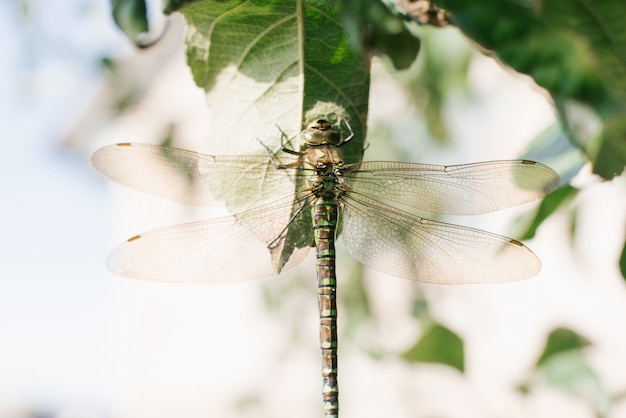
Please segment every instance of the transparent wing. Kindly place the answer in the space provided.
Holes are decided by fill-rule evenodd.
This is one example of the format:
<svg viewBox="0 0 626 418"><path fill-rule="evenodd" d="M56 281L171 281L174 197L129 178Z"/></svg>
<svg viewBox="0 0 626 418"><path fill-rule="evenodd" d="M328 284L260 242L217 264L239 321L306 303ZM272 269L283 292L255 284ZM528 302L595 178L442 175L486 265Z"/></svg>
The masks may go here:
<svg viewBox="0 0 626 418"><path fill-rule="evenodd" d="M201 283L221 283L242 281L276 274L297 264L305 257L313 241L310 220L306 215L310 210L310 204L307 199L297 203L296 216L293 215L294 207L293 198L284 198L269 206L251 210L236 215L166 227L132 237L114 249L107 261L107 265L112 272L126 277L155 281ZM299 235L301 242L295 242L288 238L286 227L302 230L308 221L308 235Z"/></svg>
<svg viewBox="0 0 626 418"><path fill-rule="evenodd" d="M519 280L532 276L540 271L540 261L532 251L519 242L506 237L470 228L429 220L409 214L367 198L347 195L343 197L343 239L348 250L357 260L374 269L405 278L425 282L441 284L476 283L489 283Z"/></svg>
<svg viewBox="0 0 626 418"><path fill-rule="evenodd" d="M238 212L272 201L279 195L295 191L295 177L308 174L304 169L276 169L275 164L285 165L299 161L286 157L270 159L269 156L212 156L181 149L145 144L121 143L105 147L95 152L92 157L92 165L105 176L118 183L165 198L189 205L211 205L217 202L226 202L231 210Z"/></svg>
<svg viewBox="0 0 626 418"><path fill-rule="evenodd" d="M538 199L553 191L558 186L559 177L553 170L542 164L526 160L513 160L511 161L497 161L447 166L383 161L365 162L348 167L344 175L346 184L353 192L372 198L381 198L433 213L466 215L486 213Z"/></svg>

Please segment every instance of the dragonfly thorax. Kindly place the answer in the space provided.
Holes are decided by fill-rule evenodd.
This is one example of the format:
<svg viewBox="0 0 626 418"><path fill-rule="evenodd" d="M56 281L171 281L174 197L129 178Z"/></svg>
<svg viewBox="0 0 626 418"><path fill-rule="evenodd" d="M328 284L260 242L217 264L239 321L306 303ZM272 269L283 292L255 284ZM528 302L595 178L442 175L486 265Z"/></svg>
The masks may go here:
<svg viewBox="0 0 626 418"><path fill-rule="evenodd" d="M344 165L342 156L339 148L344 142L339 131L335 130L329 122L323 119L319 119L302 132L301 137L304 142L305 150L302 154L306 156L306 161L315 169L315 175L310 183L313 194L319 198L326 200L338 200L345 192L344 182L342 174Z"/></svg>
<svg viewBox="0 0 626 418"><path fill-rule="evenodd" d="M315 147L308 150L308 156L309 163L315 167L315 175L311 182L311 190L315 196L324 200L336 200L345 194L345 188L343 176L344 163L335 146L328 146Z"/></svg>
<svg viewBox="0 0 626 418"><path fill-rule="evenodd" d="M339 146L342 142L341 135L338 131L334 129L330 122L323 119L319 119L313 123L306 129L302 132L300 136L305 145L309 146L330 145Z"/></svg>

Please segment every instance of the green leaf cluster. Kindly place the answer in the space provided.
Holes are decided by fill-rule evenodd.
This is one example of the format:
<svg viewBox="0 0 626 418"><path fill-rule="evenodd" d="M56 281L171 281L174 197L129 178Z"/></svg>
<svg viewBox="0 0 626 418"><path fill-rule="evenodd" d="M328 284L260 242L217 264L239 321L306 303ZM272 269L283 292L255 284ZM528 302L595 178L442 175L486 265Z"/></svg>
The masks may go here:
<svg viewBox="0 0 626 418"><path fill-rule="evenodd" d="M421 45L420 37L406 22L410 19L395 2L377 0L307 1L265 0L245 1L241 0L213 1L170 0L164 5L167 13L180 11L188 22L188 61L196 81L220 104L215 131L217 138L276 138L277 132L265 127L277 124L294 138L307 122L324 113L343 114L350 121L360 142L355 144L348 159L358 159L366 130L369 72L369 61L365 54L377 53L388 56L397 68L407 68L414 62ZM532 3L515 0L488 2L477 0L439 0L437 5L446 9L451 22L486 51L517 71L529 75L552 96L569 139L593 162L594 172L608 179L622 173L626 162L626 50L626 33L622 30L626 15L626 4L619 0L607 0L600 2L576 2L565 0ZM132 39L147 29L144 1L121 2L112 0L115 20ZM435 136L445 138L445 126L438 120L442 101L440 92L434 91L432 107ZM241 127L255 127L255 132Z"/></svg>
<svg viewBox="0 0 626 418"><path fill-rule="evenodd" d="M626 3L620 0L607 0L599 2L576 2L569 0L554 0L536 3L528 3L511 0L493 2L457 0L441 0L436 3L451 12L453 22L468 36L515 70L529 75L550 93L556 105L564 127L573 143L582 149L594 165L594 172L608 179L622 173L626 164L626 123L624 116L626 109L626 33L623 29L623 23L626 19ZM600 124L593 123L598 119Z"/></svg>
<svg viewBox="0 0 626 418"><path fill-rule="evenodd" d="M548 386L561 392L587 400L593 407L598 417L607 416L611 402L619 396L612 396L604 387L599 377L589 362L584 350L591 345L589 340L572 330L567 328L556 328L549 333L543 350L536 362L533 372L518 388L522 393L530 393L534 387Z"/></svg>

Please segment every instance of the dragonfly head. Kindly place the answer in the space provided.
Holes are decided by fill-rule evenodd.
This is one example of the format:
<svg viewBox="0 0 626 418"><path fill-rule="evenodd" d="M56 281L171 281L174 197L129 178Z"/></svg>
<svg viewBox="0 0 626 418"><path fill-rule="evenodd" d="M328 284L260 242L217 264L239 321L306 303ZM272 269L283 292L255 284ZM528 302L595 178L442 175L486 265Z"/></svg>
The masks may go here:
<svg viewBox="0 0 626 418"><path fill-rule="evenodd" d="M309 127L302 132L300 136L306 145L312 146L327 145L333 145L337 146L341 144L342 141L340 132L334 129L330 122L323 119L318 119L318 120L309 125Z"/></svg>

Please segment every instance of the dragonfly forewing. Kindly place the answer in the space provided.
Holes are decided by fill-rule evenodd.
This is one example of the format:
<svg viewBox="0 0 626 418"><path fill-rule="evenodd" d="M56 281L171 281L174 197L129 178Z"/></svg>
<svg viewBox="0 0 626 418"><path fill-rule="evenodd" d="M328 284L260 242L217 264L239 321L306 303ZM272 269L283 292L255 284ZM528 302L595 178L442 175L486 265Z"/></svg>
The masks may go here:
<svg viewBox="0 0 626 418"><path fill-rule="evenodd" d="M355 258L373 269L408 279L437 284L491 283L521 280L532 276L540 270L540 261L532 251L519 242L506 237L475 229L429 220L398 210L376 201L360 196L348 195L343 198L343 239L347 249Z"/></svg>
<svg viewBox="0 0 626 418"><path fill-rule="evenodd" d="M550 168L539 163L525 160L507 160L448 166L397 162L377 161L354 164L355 171L347 170L344 175L346 184L352 192L375 198L382 198L417 209L433 213L464 215L487 213L541 198L555 189L559 183L559 176Z"/></svg>
<svg viewBox="0 0 626 418"><path fill-rule="evenodd" d="M231 211L235 213L270 202L289 191L295 192L295 179L292 171L275 169L276 164L286 165L298 160L287 157L273 157L258 155L234 156L219 156L207 155L181 149L148 144L121 143L105 147L95 152L92 157L92 165L100 172L113 181L141 191L188 205L207 206L225 202Z"/></svg>

